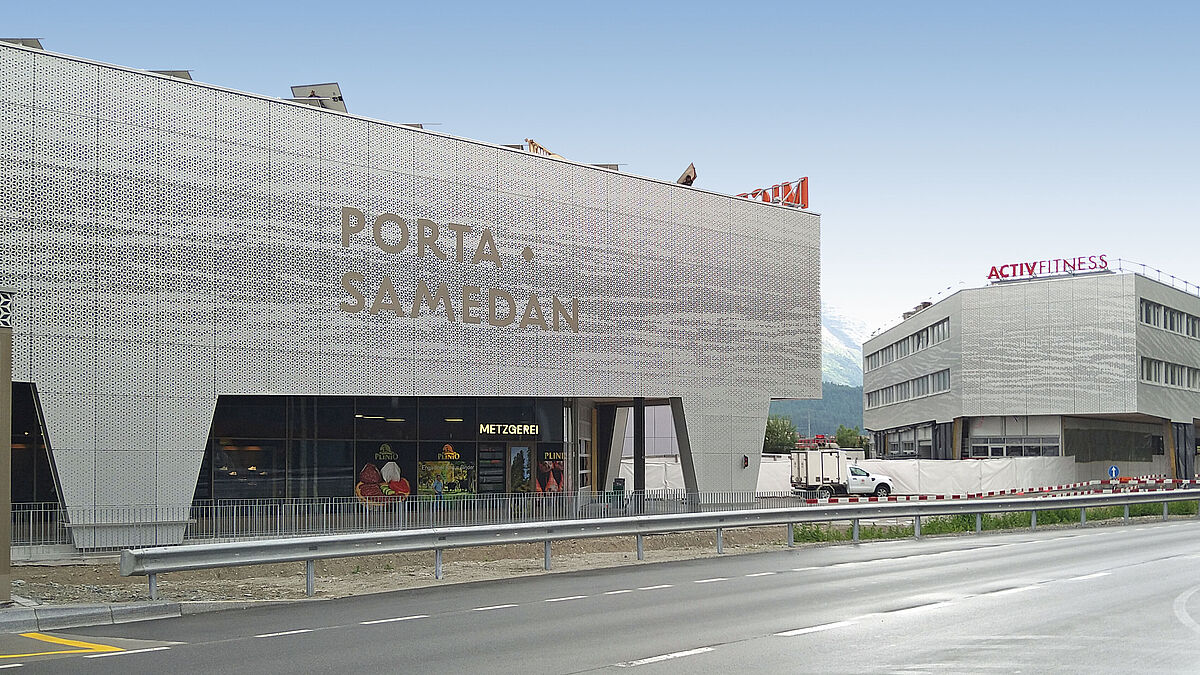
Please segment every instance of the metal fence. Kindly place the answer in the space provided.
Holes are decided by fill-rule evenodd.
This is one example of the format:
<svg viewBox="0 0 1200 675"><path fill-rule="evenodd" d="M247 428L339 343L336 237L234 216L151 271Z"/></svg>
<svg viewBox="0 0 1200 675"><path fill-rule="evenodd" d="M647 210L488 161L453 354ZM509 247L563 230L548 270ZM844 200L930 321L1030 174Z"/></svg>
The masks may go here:
<svg viewBox="0 0 1200 675"><path fill-rule="evenodd" d="M421 495L395 501L365 502L357 498L309 498L205 501L186 506L63 507L55 503L14 503L12 546L57 546L78 544L71 536L71 529L109 530L116 536L118 528L135 528L152 534L156 529L164 532L158 544L176 544L178 526L184 526L183 543L209 543L313 535L587 519L598 519L636 515L676 514L745 509L803 506L816 493L800 492L703 492L690 495L682 490L641 492L467 495L441 499ZM124 544L88 546L87 550L119 550ZM105 539L91 535L90 540L102 544Z"/></svg>

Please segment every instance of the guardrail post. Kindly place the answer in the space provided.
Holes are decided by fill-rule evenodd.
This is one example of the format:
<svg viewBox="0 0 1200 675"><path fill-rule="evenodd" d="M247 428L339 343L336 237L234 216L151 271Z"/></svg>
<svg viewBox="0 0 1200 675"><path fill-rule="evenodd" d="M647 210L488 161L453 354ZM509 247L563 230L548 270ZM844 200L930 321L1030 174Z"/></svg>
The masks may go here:
<svg viewBox="0 0 1200 675"><path fill-rule="evenodd" d="M1197 504L1197 518L1200 518L1200 501L1198 501Z"/></svg>
<svg viewBox="0 0 1200 675"><path fill-rule="evenodd" d="M915 538L920 539L921 537L921 524L920 515L916 515L914 518L914 534Z"/></svg>
<svg viewBox="0 0 1200 675"><path fill-rule="evenodd" d="M306 589L306 596L311 597L315 595L315 560L306 560L305 563Z"/></svg>
<svg viewBox="0 0 1200 675"><path fill-rule="evenodd" d="M795 540L794 523L787 523L787 546L792 549L795 545ZM1200 512L1200 508L1198 508L1198 512Z"/></svg>
<svg viewBox="0 0 1200 675"><path fill-rule="evenodd" d="M1123 514L1124 524L1128 525L1130 517L1130 513L1129 504L1124 505L1124 510Z"/></svg>
<svg viewBox="0 0 1200 675"><path fill-rule="evenodd" d="M443 552L440 548L435 550L435 579L442 580L442 570Z"/></svg>
<svg viewBox="0 0 1200 675"><path fill-rule="evenodd" d="M546 540L544 543L544 569L548 571L551 569L551 540Z"/></svg>
<svg viewBox="0 0 1200 675"><path fill-rule="evenodd" d="M644 536L639 533L636 536L637 560L644 560Z"/></svg>
<svg viewBox="0 0 1200 675"><path fill-rule="evenodd" d="M856 518L852 522L852 539L855 543L860 541L860 520Z"/></svg>
<svg viewBox="0 0 1200 675"><path fill-rule="evenodd" d="M716 530L716 545L718 554L723 554L723 528L718 527Z"/></svg>
<svg viewBox="0 0 1200 675"><path fill-rule="evenodd" d="M1081 513L1081 517L1080 522L1081 525L1086 525L1087 521L1086 507L1080 509Z"/></svg>
<svg viewBox="0 0 1200 675"><path fill-rule="evenodd" d="M982 529L982 513L975 513L975 533L981 533Z"/></svg>
<svg viewBox="0 0 1200 675"><path fill-rule="evenodd" d="M1030 525L1031 530L1036 529L1037 523L1037 511L1031 511L1031 527Z"/></svg>
<svg viewBox="0 0 1200 675"><path fill-rule="evenodd" d="M149 595L151 600L158 600L157 573L148 573L148 579Z"/></svg>
<svg viewBox="0 0 1200 675"><path fill-rule="evenodd" d="M1167 521L1168 519L1168 502L1163 501L1163 521Z"/></svg>

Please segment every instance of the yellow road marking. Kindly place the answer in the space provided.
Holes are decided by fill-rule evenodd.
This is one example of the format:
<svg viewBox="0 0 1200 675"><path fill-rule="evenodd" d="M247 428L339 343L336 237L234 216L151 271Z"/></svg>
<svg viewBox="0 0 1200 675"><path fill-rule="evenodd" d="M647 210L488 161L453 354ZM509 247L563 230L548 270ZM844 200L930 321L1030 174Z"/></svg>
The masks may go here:
<svg viewBox="0 0 1200 675"><path fill-rule="evenodd" d="M41 633L32 632L19 634L20 636L44 642L66 646L75 647L75 649L16 654L0 654L0 659L7 658L18 658L48 655L84 653L93 653L125 651L120 647L98 644L61 638Z"/></svg>

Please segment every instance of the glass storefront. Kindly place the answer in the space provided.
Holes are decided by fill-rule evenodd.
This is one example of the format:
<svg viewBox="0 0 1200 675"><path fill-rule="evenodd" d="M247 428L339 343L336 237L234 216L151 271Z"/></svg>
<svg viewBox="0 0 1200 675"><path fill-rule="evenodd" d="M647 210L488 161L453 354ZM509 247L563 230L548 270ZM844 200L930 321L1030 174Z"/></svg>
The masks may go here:
<svg viewBox="0 0 1200 675"><path fill-rule="evenodd" d="M60 502L53 471L38 412L33 384L25 382L12 382L11 485L11 498L13 503L40 502Z"/></svg>
<svg viewBox="0 0 1200 675"><path fill-rule="evenodd" d="M558 398L228 396L220 396L195 494L195 500L356 496L366 502L384 502L415 494L453 499L457 495L514 492L555 492L567 490L565 470L565 400Z"/></svg>

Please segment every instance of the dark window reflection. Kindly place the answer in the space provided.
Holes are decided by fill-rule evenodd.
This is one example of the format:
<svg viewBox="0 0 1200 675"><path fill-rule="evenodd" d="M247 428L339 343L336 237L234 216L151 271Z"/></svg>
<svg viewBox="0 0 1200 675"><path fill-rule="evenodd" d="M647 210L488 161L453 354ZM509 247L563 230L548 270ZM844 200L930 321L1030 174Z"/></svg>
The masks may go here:
<svg viewBox="0 0 1200 675"><path fill-rule="evenodd" d="M545 462L549 468L541 478L542 490L562 489L561 465L553 464L563 448L563 404L561 399L512 398L352 396L222 396L218 400L209 442L195 493L195 500L340 497L386 501L411 492L436 495L439 481L444 496L514 489L509 482L509 444L525 447L526 462ZM480 432L480 424L507 425L508 431ZM527 467L518 486L533 489ZM540 443L544 443L543 454L533 456Z"/></svg>

